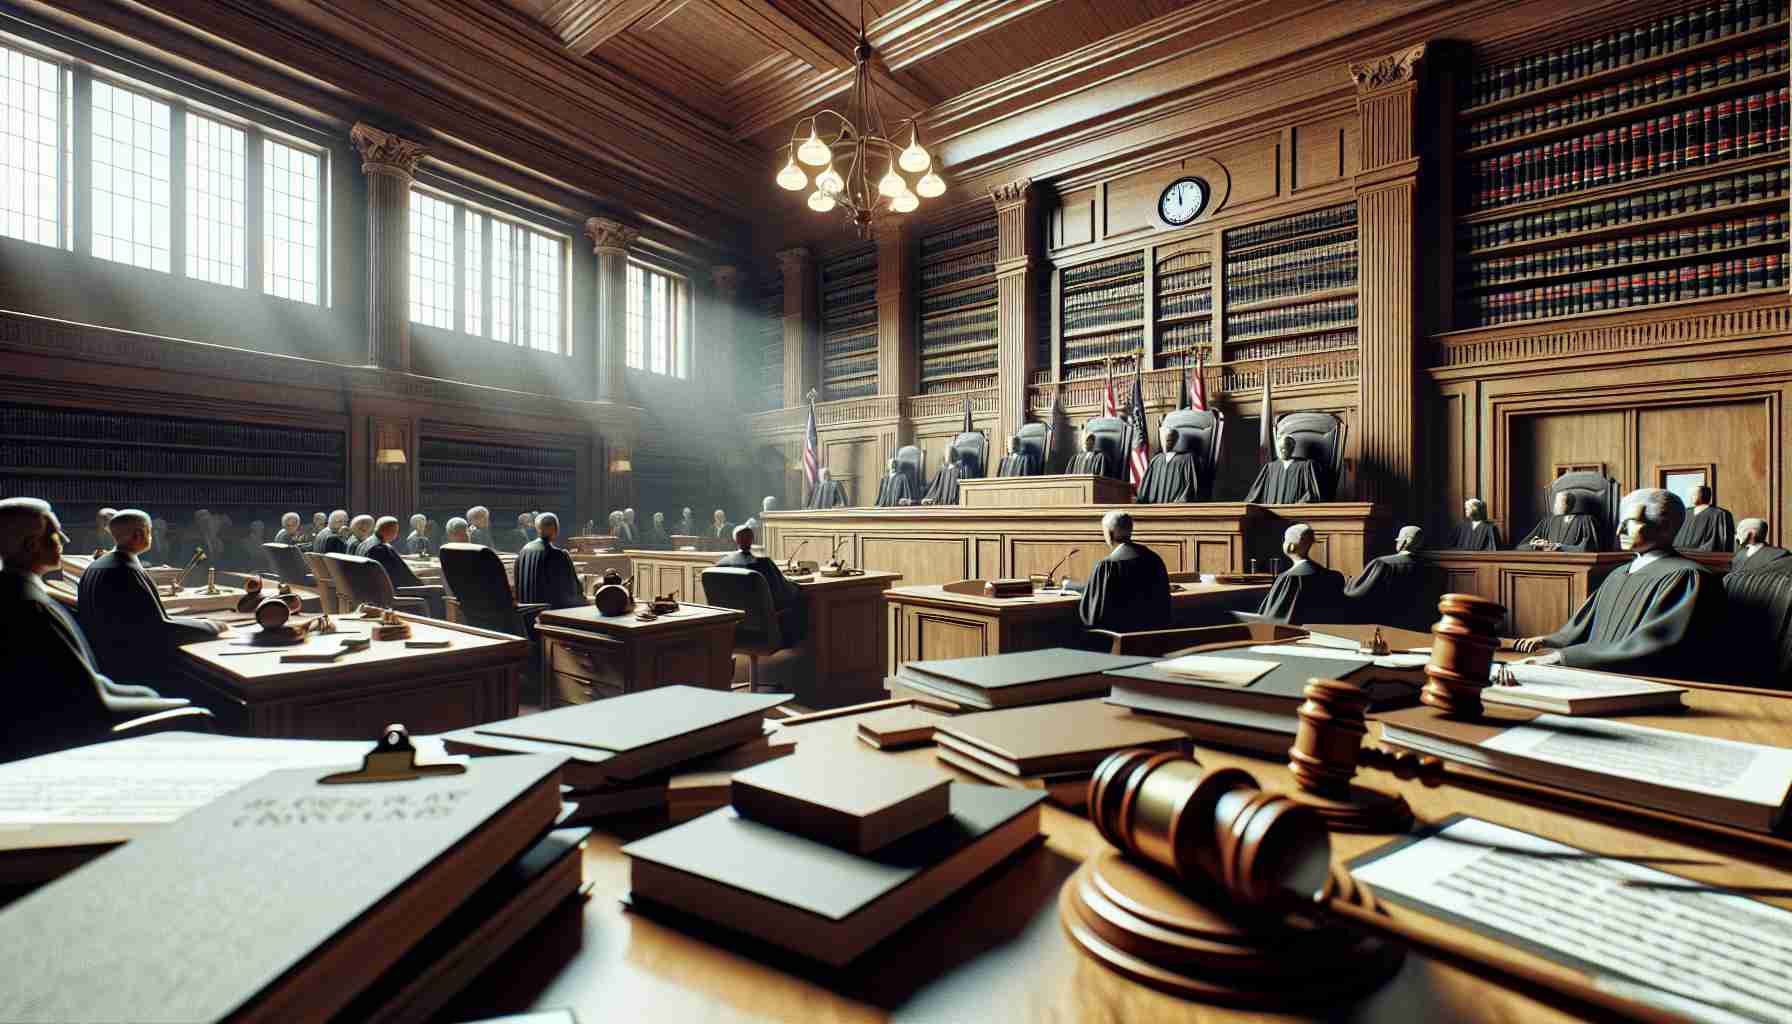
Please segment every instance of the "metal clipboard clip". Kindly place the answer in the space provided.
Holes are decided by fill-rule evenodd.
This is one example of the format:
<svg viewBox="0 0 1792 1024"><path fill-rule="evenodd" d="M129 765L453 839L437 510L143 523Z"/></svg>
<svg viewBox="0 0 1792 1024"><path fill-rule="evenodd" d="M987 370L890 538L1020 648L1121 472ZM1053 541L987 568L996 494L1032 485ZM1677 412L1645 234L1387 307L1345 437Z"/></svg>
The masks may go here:
<svg viewBox="0 0 1792 1024"><path fill-rule="evenodd" d="M427 777L464 774L466 766L458 763L419 765L415 762L415 749L403 724L390 724L384 731L375 748L366 755L362 767L356 770L333 773L318 780L320 784L343 784L404 781Z"/></svg>

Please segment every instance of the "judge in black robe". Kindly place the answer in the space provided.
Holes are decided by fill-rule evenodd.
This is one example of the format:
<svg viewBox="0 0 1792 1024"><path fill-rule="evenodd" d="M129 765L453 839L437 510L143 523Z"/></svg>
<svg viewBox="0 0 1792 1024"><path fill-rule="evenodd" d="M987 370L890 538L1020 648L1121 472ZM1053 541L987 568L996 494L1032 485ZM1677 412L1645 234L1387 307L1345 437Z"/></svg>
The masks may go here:
<svg viewBox="0 0 1792 1024"><path fill-rule="evenodd" d="M881 481L875 507L895 507L907 504L912 505L915 500L913 485L907 473L903 471L896 461L892 459L887 462L887 474Z"/></svg>
<svg viewBox="0 0 1792 1024"><path fill-rule="evenodd" d="M1485 503L1477 498L1469 498L1464 505L1465 520L1454 527L1445 546L1449 550L1499 550L1500 542L1498 528L1486 518Z"/></svg>
<svg viewBox="0 0 1792 1024"><path fill-rule="evenodd" d="M1443 591L1442 573L1431 564L1417 557L1424 544L1423 532L1418 526L1405 526L1398 532L1395 554L1374 558L1345 589L1349 622L1385 624L1426 633L1439 617L1437 603Z"/></svg>
<svg viewBox="0 0 1792 1024"><path fill-rule="evenodd" d="M495 548L495 539L491 526L489 509L483 506L476 506L468 510L467 514L469 543Z"/></svg>
<svg viewBox="0 0 1792 1024"><path fill-rule="evenodd" d="M1629 566L1613 570L1567 624L1553 634L1520 639L1516 649L1525 652L1548 650L1536 662L1620 673L1699 681L1722 680L1727 662L1722 656L1725 642L1726 591L1719 576L1673 550L1672 539L1683 525L1684 505L1678 497L1662 489L1644 489L1627 494L1620 506L1620 546L1636 555Z"/></svg>
<svg viewBox="0 0 1792 1024"><path fill-rule="evenodd" d="M682 510L681 517L674 530L675 535L692 536L701 536L702 530L695 518L691 508L685 506Z"/></svg>
<svg viewBox="0 0 1792 1024"><path fill-rule="evenodd" d="M822 467L819 471L817 483L811 495L809 509L828 509L838 507L847 507L850 503L842 484L832 479L830 468Z"/></svg>
<svg viewBox="0 0 1792 1024"><path fill-rule="evenodd" d="M1674 548L1679 551L1709 552L1734 550L1736 529L1733 515L1729 510L1711 505L1712 493L1710 487L1701 485L1694 491L1694 503L1687 513L1686 518L1673 542Z"/></svg>
<svg viewBox="0 0 1792 1024"><path fill-rule="evenodd" d="M1030 449L1024 448L1018 436L1010 436L1008 452L1003 455L998 465L997 477L1017 477L1039 475L1041 468L1037 455Z"/></svg>
<svg viewBox="0 0 1792 1024"><path fill-rule="evenodd" d="M163 606L159 592L139 561L139 553L149 548L154 531L148 514L129 508L111 518L111 531L118 547L93 561L81 577L78 588L77 617L91 644L97 669L106 675L163 677L172 675L173 649L181 644L212 639L224 630L221 624L205 619L169 615Z"/></svg>
<svg viewBox="0 0 1792 1024"><path fill-rule="evenodd" d="M410 521L412 528L410 532L405 538L402 546L405 552L414 555L434 555L436 545L428 518L420 514L415 514Z"/></svg>
<svg viewBox="0 0 1792 1024"><path fill-rule="evenodd" d="M727 521L726 514L723 509L715 509L712 515L712 522L704 534L709 541L727 541L732 539L733 525Z"/></svg>
<svg viewBox="0 0 1792 1024"><path fill-rule="evenodd" d="M1102 522L1104 538L1112 547L1110 553L1095 566L1088 579L1080 584L1068 579L1062 582L1066 589L1081 592L1079 614L1085 626L1124 632L1144 631L1168 628L1171 624L1172 610L1170 583L1166 566L1160 557L1149 549L1132 543L1133 519L1128 512L1113 510L1104 515Z"/></svg>
<svg viewBox="0 0 1792 1024"><path fill-rule="evenodd" d="M781 627L787 646L795 646L805 636L807 600L800 588L785 577L775 562L769 558L753 554L752 549L756 538L752 527L743 525L734 530L733 537L737 550L718 559L715 564L720 567L742 568L757 572L766 579L775 610L779 614Z"/></svg>
<svg viewBox="0 0 1792 1024"><path fill-rule="evenodd" d="M754 531L756 537L764 531L764 515L772 511L778 510L778 500L773 496L768 495L762 499L761 513L749 517L745 525Z"/></svg>
<svg viewBox="0 0 1792 1024"><path fill-rule="evenodd" d="M650 527L646 533L642 546L649 550L671 550L672 546L670 536L665 528L665 517L663 513L655 513Z"/></svg>
<svg viewBox="0 0 1792 1024"><path fill-rule="evenodd" d="M1553 514L1542 521L1517 545L1518 549L1548 551L1591 552L1600 550L1599 534L1593 516L1576 512L1576 500L1574 494L1564 491L1556 494Z"/></svg>
<svg viewBox="0 0 1792 1024"><path fill-rule="evenodd" d="M1759 569L1788 556L1786 548L1767 545L1768 523L1762 518L1747 518L1739 524L1739 543L1729 568L1732 573Z"/></svg>
<svg viewBox="0 0 1792 1024"><path fill-rule="evenodd" d="M1345 580L1342 574L1309 559L1308 555L1315 541L1314 531L1306 524L1296 524L1285 530L1283 552L1292 559L1292 567L1279 574L1257 611L1267 621L1289 624L1336 621L1346 616L1344 601Z"/></svg>
<svg viewBox="0 0 1792 1024"><path fill-rule="evenodd" d="M515 568L516 593L518 602L547 604L549 608L566 608L583 606L585 599L576 568L569 553L555 544L559 530L558 517L552 513L542 513L536 520L537 538L524 545L518 555Z"/></svg>
<svg viewBox="0 0 1792 1024"><path fill-rule="evenodd" d="M1076 475L1113 476L1107 455L1099 449L1097 437L1093 433L1085 432L1082 439L1082 450L1072 457L1067 468L1067 473Z"/></svg>
<svg viewBox="0 0 1792 1024"><path fill-rule="evenodd" d="M958 456L954 449L947 448L947 462L930 484L926 493L922 500L922 505L957 505L959 501L959 487L962 471Z"/></svg>
<svg viewBox="0 0 1792 1024"><path fill-rule="evenodd" d="M1184 503L1199 501L1200 484L1198 468L1193 452L1186 450L1186 441L1179 432L1173 429L1164 429L1160 435L1164 450L1153 456L1141 481L1135 499L1137 503Z"/></svg>
<svg viewBox="0 0 1792 1024"><path fill-rule="evenodd" d="M1321 488L1316 470L1311 460L1295 457L1295 439L1285 434L1279 441L1279 459L1263 466L1243 500L1248 503L1267 504L1288 504L1325 501L1325 497Z"/></svg>

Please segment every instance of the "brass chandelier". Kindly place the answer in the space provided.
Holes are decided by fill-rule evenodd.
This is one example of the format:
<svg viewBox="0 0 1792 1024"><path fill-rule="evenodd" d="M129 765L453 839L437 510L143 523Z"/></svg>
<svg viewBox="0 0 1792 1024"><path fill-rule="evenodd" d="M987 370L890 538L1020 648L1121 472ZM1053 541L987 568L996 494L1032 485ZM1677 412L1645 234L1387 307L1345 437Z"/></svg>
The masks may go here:
<svg viewBox="0 0 1792 1024"><path fill-rule="evenodd" d="M945 193L945 182L932 168L932 158L920 142L917 122L911 117L896 121L896 134L907 128L910 137L906 147L899 147L887 133L877 105L871 73L872 50L865 33L863 7L861 3L861 31L854 53L855 80L847 109L849 117L829 108L798 120L785 147L786 163L775 179L780 188L798 192L810 188L811 180L803 167L816 168L807 205L818 214L841 209L863 238L870 235L877 221L891 214L907 214L919 208L921 198L935 198ZM874 160L880 161L884 173L873 186Z"/></svg>

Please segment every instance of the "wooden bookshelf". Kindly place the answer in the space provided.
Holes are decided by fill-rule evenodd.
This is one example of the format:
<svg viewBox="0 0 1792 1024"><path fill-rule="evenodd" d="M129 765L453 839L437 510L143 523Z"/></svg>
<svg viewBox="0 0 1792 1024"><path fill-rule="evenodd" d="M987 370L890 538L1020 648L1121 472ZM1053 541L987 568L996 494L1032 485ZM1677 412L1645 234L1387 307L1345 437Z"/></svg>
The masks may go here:
<svg viewBox="0 0 1792 1024"><path fill-rule="evenodd" d="M1346 351L1356 346L1358 250L1356 205L1352 202L1306 211L1229 230L1224 237L1224 334L1222 352L1226 361L1244 358L1275 359L1318 352Z"/></svg>
<svg viewBox="0 0 1792 1024"><path fill-rule="evenodd" d="M576 508L577 452L571 449L513 446L426 437L421 440L418 467L418 481L423 511L443 522L477 504L488 507L498 530L511 526L517 513L542 509L556 510L567 516Z"/></svg>
<svg viewBox="0 0 1792 1024"><path fill-rule="evenodd" d="M1146 255L1142 250L1074 265L1059 270L1058 357L1062 378L1067 380L1100 373L1107 358L1124 359L1129 373L1132 359L1143 355L1146 320Z"/></svg>
<svg viewBox="0 0 1792 1024"><path fill-rule="evenodd" d="M1214 274L1211 249L1204 244L1199 247L1179 246L1162 250L1157 254L1152 285L1154 290L1152 365L1156 369L1176 368L1192 364L1203 354L1211 361L1218 360L1213 345Z"/></svg>
<svg viewBox="0 0 1792 1024"><path fill-rule="evenodd" d="M997 221L991 216L938 231L919 239L916 278L919 291L917 344L919 354L918 393L925 395L993 385L997 371L997 304L995 265Z"/></svg>
<svg viewBox="0 0 1792 1024"><path fill-rule="evenodd" d="M877 254L875 248L867 245L821 263L821 336L820 397L824 402L875 394L878 339L878 313L876 297Z"/></svg>
<svg viewBox="0 0 1792 1024"><path fill-rule="evenodd" d="M784 334L784 306L782 280L779 276L758 298L750 352L755 383L748 411L765 411L783 407L785 339Z"/></svg>

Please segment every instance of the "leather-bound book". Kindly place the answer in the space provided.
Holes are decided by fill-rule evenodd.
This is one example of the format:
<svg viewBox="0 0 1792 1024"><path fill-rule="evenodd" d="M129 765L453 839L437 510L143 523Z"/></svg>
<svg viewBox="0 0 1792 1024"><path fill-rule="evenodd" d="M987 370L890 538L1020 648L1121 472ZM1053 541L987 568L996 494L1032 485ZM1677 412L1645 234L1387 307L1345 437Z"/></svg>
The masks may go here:
<svg viewBox="0 0 1792 1024"><path fill-rule="evenodd" d="M939 695L960 704L987 709L1016 706L1105 694L1111 685L1104 672L1149 663L1153 658L1115 655L1062 648L1045 649L980 657L911 662L902 664L896 680L919 691Z"/></svg>
<svg viewBox="0 0 1792 1024"><path fill-rule="evenodd" d="M870 854L918 830L942 820L949 812L948 777L929 765L900 760L880 765L875 772L851 771L823 756L779 759L735 774L731 797L734 808L748 818L856 853Z"/></svg>
<svg viewBox="0 0 1792 1024"><path fill-rule="evenodd" d="M487 760L461 774L343 785L323 785L316 767L272 772L24 897L0 912L0 955L7 964L7 983L0 986L0 1021L304 1022L329 1020L551 828L559 811L559 758L530 756Z"/></svg>
<svg viewBox="0 0 1792 1024"><path fill-rule="evenodd" d="M1113 751L1134 748L1181 749L1188 744L1184 732L1133 715L1097 699L1009 709L959 716L940 723L936 731L936 743L965 755L975 757L1011 775L1026 776L1070 772L1090 772Z"/></svg>
<svg viewBox="0 0 1792 1024"><path fill-rule="evenodd" d="M857 735L859 740L875 748L887 750L922 745L932 741L935 727L946 717L914 706L887 709L864 717L857 724Z"/></svg>

